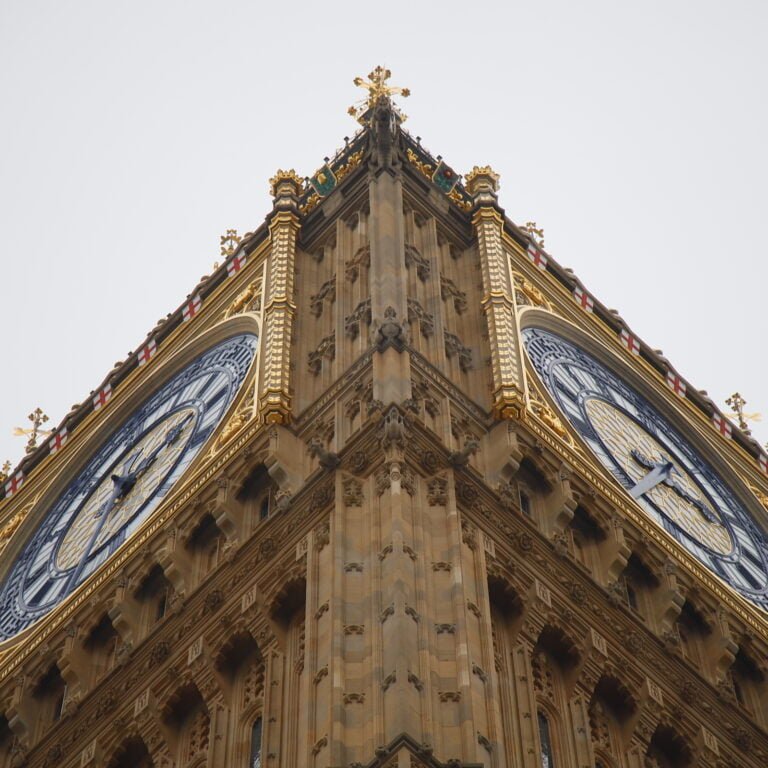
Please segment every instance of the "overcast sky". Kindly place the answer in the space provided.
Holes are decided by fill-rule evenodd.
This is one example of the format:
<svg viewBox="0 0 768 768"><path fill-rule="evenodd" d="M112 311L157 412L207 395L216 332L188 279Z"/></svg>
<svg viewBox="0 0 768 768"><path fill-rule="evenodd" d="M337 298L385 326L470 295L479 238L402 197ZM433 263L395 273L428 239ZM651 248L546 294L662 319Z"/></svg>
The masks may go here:
<svg viewBox="0 0 768 768"><path fill-rule="evenodd" d="M663 351L682 375L721 404L736 389L766 418L752 430L763 444L768 440L768 394L765 343L768 183L768 1L677 0L629 2L311 2L277 3L177 0L0 0L0 329L3 341L0 387L0 461L21 459L25 441L10 434L38 404L58 423L72 404L84 400L117 361L138 346L157 320L176 308L218 257L219 235L229 228L255 230L269 210L268 179L279 166L310 176L357 127L345 109L362 95L351 81L381 63L393 69L393 83L412 88L412 97L401 102L411 131L460 173L489 162L501 176L500 202L514 222L537 221L545 230L547 248L561 264L571 267L595 296L618 311L644 340Z"/></svg>

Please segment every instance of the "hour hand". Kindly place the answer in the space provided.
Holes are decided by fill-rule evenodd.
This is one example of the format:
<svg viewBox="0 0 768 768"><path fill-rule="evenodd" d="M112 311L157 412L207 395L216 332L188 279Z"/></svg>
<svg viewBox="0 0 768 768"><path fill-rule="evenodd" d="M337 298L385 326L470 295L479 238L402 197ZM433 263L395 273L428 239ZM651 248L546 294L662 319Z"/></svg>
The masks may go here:
<svg viewBox="0 0 768 768"><path fill-rule="evenodd" d="M720 521L702 500L689 494L685 489L676 483L672 482L666 482L678 496L696 508L707 522L719 524Z"/></svg>
<svg viewBox="0 0 768 768"><path fill-rule="evenodd" d="M176 442L189 421L193 418L190 413L181 421L173 427L169 429L161 443L141 462L137 468L134 474L138 476L142 474L154 463L161 452L168 446Z"/></svg>

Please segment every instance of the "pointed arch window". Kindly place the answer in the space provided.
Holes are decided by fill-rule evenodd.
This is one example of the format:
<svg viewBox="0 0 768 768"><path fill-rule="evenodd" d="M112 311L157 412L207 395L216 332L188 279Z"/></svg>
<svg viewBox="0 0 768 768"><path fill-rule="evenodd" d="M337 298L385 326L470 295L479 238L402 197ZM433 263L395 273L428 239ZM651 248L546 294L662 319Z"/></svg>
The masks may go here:
<svg viewBox="0 0 768 768"><path fill-rule="evenodd" d="M541 749L541 768L555 768L549 720L544 712L538 710L537 714L539 737Z"/></svg>
<svg viewBox="0 0 768 768"><path fill-rule="evenodd" d="M262 764L261 757L262 723L262 718L258 717L253 724L251 734L251 740L250 757L248 765L248 768L261 768Z"/></svg>

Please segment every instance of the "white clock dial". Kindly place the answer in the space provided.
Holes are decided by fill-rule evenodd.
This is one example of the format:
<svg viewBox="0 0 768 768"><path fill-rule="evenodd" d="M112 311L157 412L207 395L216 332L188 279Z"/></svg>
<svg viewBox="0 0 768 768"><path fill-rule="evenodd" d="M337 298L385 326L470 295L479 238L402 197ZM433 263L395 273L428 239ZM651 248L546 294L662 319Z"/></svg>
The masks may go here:
<svg viewBox="0 0 768 768"><path fill-rule="evenodd" d="M654 521L672 535L703 564L745 596L764 608L768 607L768 547L765 536L737 496L701 455L649 402L606 366L571 342L547 330L527 327L523 332L524 343L531 362L549 392L567 418L602 463Z"/></svg>
<svg viewBox="0 0 768 768"><path fill-rule="evenodd" d="M24 547L0 586L0 641L12 637L53 609L114 553L154 511L184 473L225 416L247 374L256 352L257 338L254 334L238 334L210 348L160 387L135 410L132 416L110 435L46 513L39 526Z"/></svg>

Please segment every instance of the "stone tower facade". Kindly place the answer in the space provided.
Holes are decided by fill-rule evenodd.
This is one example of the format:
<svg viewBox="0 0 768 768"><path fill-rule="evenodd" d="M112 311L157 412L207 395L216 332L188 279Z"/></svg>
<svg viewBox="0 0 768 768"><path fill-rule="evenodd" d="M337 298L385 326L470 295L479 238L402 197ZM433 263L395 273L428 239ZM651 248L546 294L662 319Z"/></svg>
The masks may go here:
<svg viewBox="0 0 768 768"><path fill-rule="evenodd" d="M203 349L229 328L259 333L258 359L227 418L167 499L131 538L57 608L0 647L0 767L217 768L619 768L768 766L768 625L764 613L708 572L642 511L592 455L557 409L526 360L521 329L533 321L567 324L653 389L668 414L720 455L740 481L755 517L766 529L767 464L757 445L734 427L727 441L710 425L713 405L679 378L669 363L633 336L627 325L546 254L531 233L509 221L498 203L499 177L487 166L460 177L406 132L383 79L372 78L371 97L360 111L361 130L307 182L283 170L271 181L274 206L263 226L233 245L226 261L81 405L73 409L51 439L7 478L0 507L0 579L7 571L65 483L107 431L127 415L185 351Z"/></svg>

